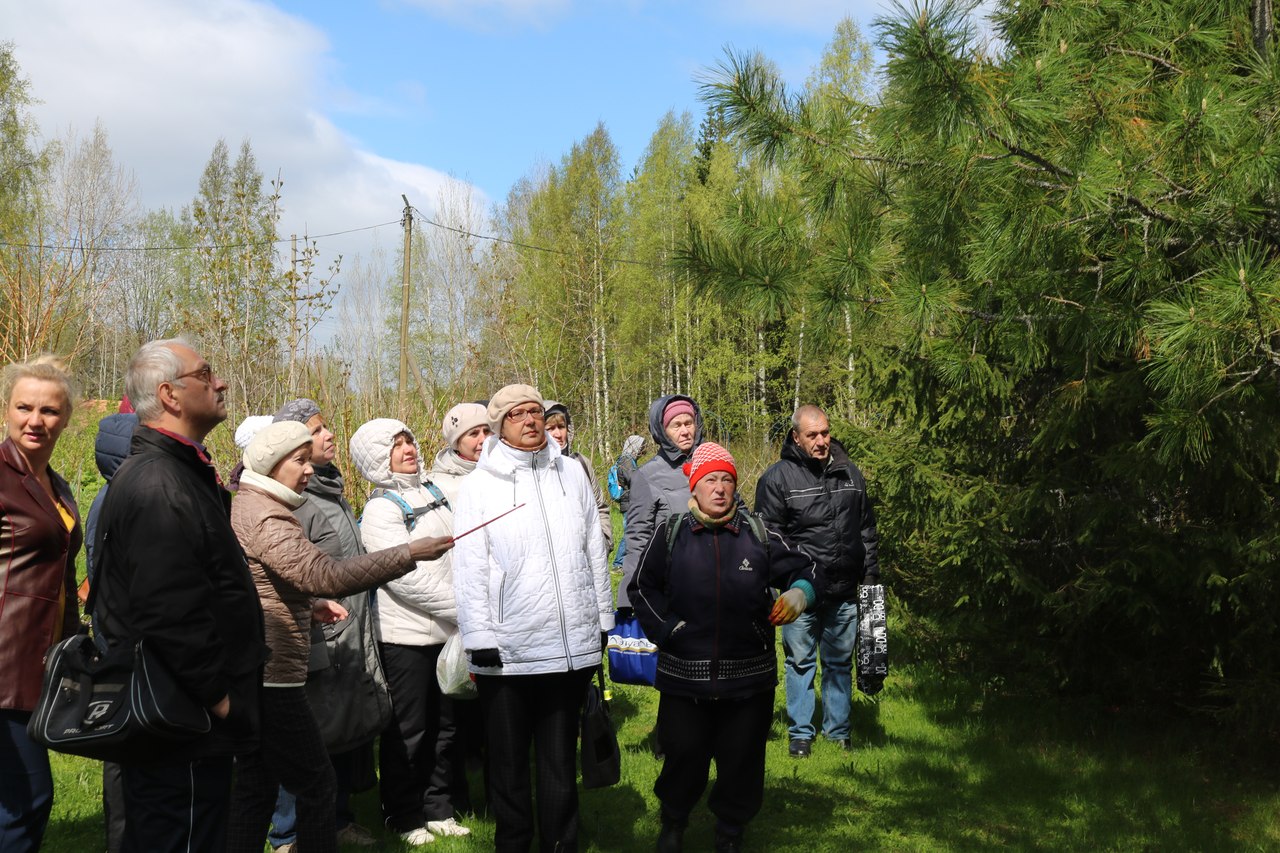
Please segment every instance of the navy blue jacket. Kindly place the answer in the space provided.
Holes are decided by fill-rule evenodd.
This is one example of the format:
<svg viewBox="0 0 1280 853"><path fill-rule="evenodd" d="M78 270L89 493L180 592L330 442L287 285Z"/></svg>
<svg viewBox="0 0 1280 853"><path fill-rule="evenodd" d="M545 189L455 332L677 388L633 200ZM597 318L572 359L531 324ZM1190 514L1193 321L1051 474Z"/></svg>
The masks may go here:
<svg viewBox="0 0 1280 853"><path fill-rule="evenodd" d="M687 513L679 518L680 527L668 553L667 533L669 517L662 520L644 549L629 589L633 608L648 638L660 648L655 687L661 691L689 697L741 698L774 689L777 681L774 626L768 620L774 601L771 589L786 590L798 581L806 581L818 596L823 591L812 559L767 527L768 544L758 541L748 523L742 507L724 526L707 527Z"/></svg>

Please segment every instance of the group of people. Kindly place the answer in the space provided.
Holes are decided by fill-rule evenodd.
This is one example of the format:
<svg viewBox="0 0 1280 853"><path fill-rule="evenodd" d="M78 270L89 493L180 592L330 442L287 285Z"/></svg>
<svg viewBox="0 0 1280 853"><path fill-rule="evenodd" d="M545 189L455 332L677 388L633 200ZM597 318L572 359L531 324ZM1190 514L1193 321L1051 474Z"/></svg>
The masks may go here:
<svg viewBox="0 0 1280 853"><path fill-rule="evenodd" d="M443 446L428 469L413 429L396 419L371 419L349 437L350 460L370 489L361 519L353 514L326 415L312 399L289 400L273 415L247 419L235 433L243 455L226 488L203 443L226 415L226 384L193 346L175 338L144 344L128 365L125 411L100 423L97 460L108 482L95 501L84 537L72 493L48 462L75 405L67 374L49 358L6 368L2 386L7 434L0 455L0 851L38 850L54 796L47 755L24 730L39 693L43 652L78 627L74 561L83 537L96 599L92 620L103 648L147 637L180 684L212 714L212 731L103 769L110 850L260 851L267 838L277 850L321 851L375 840L352 816L347 795L372 778L374 736L380 736L378 785L383 821L411 846L471 832L459 820L471 807L461 743L469 726L484 749L486 797L498 851L575 850L578 844L577 736L583 699L614 625L609 504L586 458L573 451L570 411L528 384L505 385L484 402L457 404L443 418ZM628 438L616 477L626 484L617 611L636 618L659 649L657 742L663 765L653 789L661 804L658 850L679 851L690 814L717 766L708 804L716 819L716 850L740 851L746 826L762 807L766 745L776 687L775 626L783 626L791 756L807 757L814 741L815 671L821 657L822 731L828 742L847 750L858 583L878 575L876 526L861 474L834 439L821 408L798 409L780 459L760 478L752 514L739 492L736 462L725 448L702 439L702 412L691 397L671 394L654 401L648 417L657 455L638 465L643 438ZM442 694L436 664L451 638L465 650L480 706Z"/></svg>

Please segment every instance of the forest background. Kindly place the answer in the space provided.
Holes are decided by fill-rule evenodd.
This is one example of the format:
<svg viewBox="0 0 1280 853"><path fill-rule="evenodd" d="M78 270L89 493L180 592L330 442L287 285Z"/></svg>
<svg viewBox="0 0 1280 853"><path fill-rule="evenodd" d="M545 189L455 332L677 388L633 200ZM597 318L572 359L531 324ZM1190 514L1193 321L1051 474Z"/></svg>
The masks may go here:
<svg viewBox="0 0 1280 853"><path fill-rule="evenodd" d="M877 506L886 574L914 653L1000 688L1186 707L1225 718L1241 734L1273 736L1280 690L1275 507L1280 477L1280 75L1272 2L1074 0L1055 4L998 3L981 38L968 5L936 1L898 7L873 26L883 64L851 20L842 23L804 88L789 92L767 57L729 51L705 76L703 116L667 115L629 173L603 125L513 187L480 235L472 200L463 190L443 194L430 221L413 208L408 252L325 260L319 240L277 234L286 163L267 179L250 146L217 140L190 206L137 213L130 176L114 164L106 129L44 145L28 114L33 97L10 47L0 47L0 353L7 362L50 350L67 356L96 415L115 407L129 354L144 340L181 333L196 343L227 382L231 424L299 395L317 398L343 437L369 417L398 414L428 437L453 402L486 397L507 381L529 381L574 411L577 445L603 473L626 434L645 431L648 402L665 392L689 393L702 404L709 434L743 459L745 496L774 453L798 402L825 404L837 435L867 474ZM58 461L86 502L100 484L91 460L92 428L60 446ZM409 387L399 385L401 270L409 274ZM210 438L228 469L235 456L228 428ZM340 331L327 341L313 334L321 318L336 315Z"/></svg>

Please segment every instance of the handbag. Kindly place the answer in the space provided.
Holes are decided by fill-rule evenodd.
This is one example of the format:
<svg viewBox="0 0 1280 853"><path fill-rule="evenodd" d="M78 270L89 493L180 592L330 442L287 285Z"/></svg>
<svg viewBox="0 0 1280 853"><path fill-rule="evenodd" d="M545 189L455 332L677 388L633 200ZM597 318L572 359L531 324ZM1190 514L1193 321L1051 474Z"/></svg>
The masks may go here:
<svg viewBox="0 0 1280 853"><path fill-rule="evenodd" d="M52 750L105 761L136 760L165 753L178 741L189 740L209 733L213 724L208 711L185 691L143 638L130 645L122 643L101 649L83 626L76 634L54 645L46 654L41 693L27 725L28 737ZM95 566L96 583L92 584L84 608L91 615L104 577L100 545Z"/></svg>
<svg viewBox="0 0 1280 853"><path fill-rule="evenodd" d="M581 720L581 766L583 787L588 789L612 786L620 781L620 751L605 692L603 666L596 668L596 680L588 682Z"/></svg>
<svg viewBox="0 0 1280 853"><path fill-rule="evenodd" d="M457 699L473 699L478 697L478 689L469 672L467 656L463 648L460 630L455 629L449 636L436 662L436 677L441 691L444 695Z"/></svg>
<svg viewBox="0 0 1280 853"><path fill-rule="evenodd" d="M865 584L858 587L858 624L856 666L856 680L858 690L867 695L874 695L881 690L888 673L887 626L884 591L884 586L880 584Z"/></svg>
<svg viewBox="0 0 1280 853"><path fill-rule="evenodd" d="M119 761L162 750L176 742L209 733L212 722L207 710L189 697L143 639L131 647L117 646L104 653L84 630L53 646L47 654L41 694L27 726L28 736L51 750L105 761Z"/></svg>
<svg viewBox="0 0 1280 853"><path fill-rule="evenodd" d="M607 649L610 680L616 683L653 686L656 678L658 655L658 648L646 636L639 622L634 616L621 618L615 610L615 627L608 632Z"/></svg>

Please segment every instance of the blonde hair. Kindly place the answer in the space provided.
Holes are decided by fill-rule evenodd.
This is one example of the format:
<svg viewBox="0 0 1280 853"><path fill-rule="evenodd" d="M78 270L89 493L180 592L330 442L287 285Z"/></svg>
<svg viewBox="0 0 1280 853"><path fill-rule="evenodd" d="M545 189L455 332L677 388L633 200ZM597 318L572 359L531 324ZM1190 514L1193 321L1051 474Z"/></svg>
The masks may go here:
<svg viewBox="0 0 1280 853"><path fill-rule="evenodd" d="M21 379L33 379L55 383L62 389L69 416L74 409L77 401L74 389L64 361L61 357L49 354L44 354L30 360L6 365L0 375L0 398L6 411L14 388Z"/></svg>

